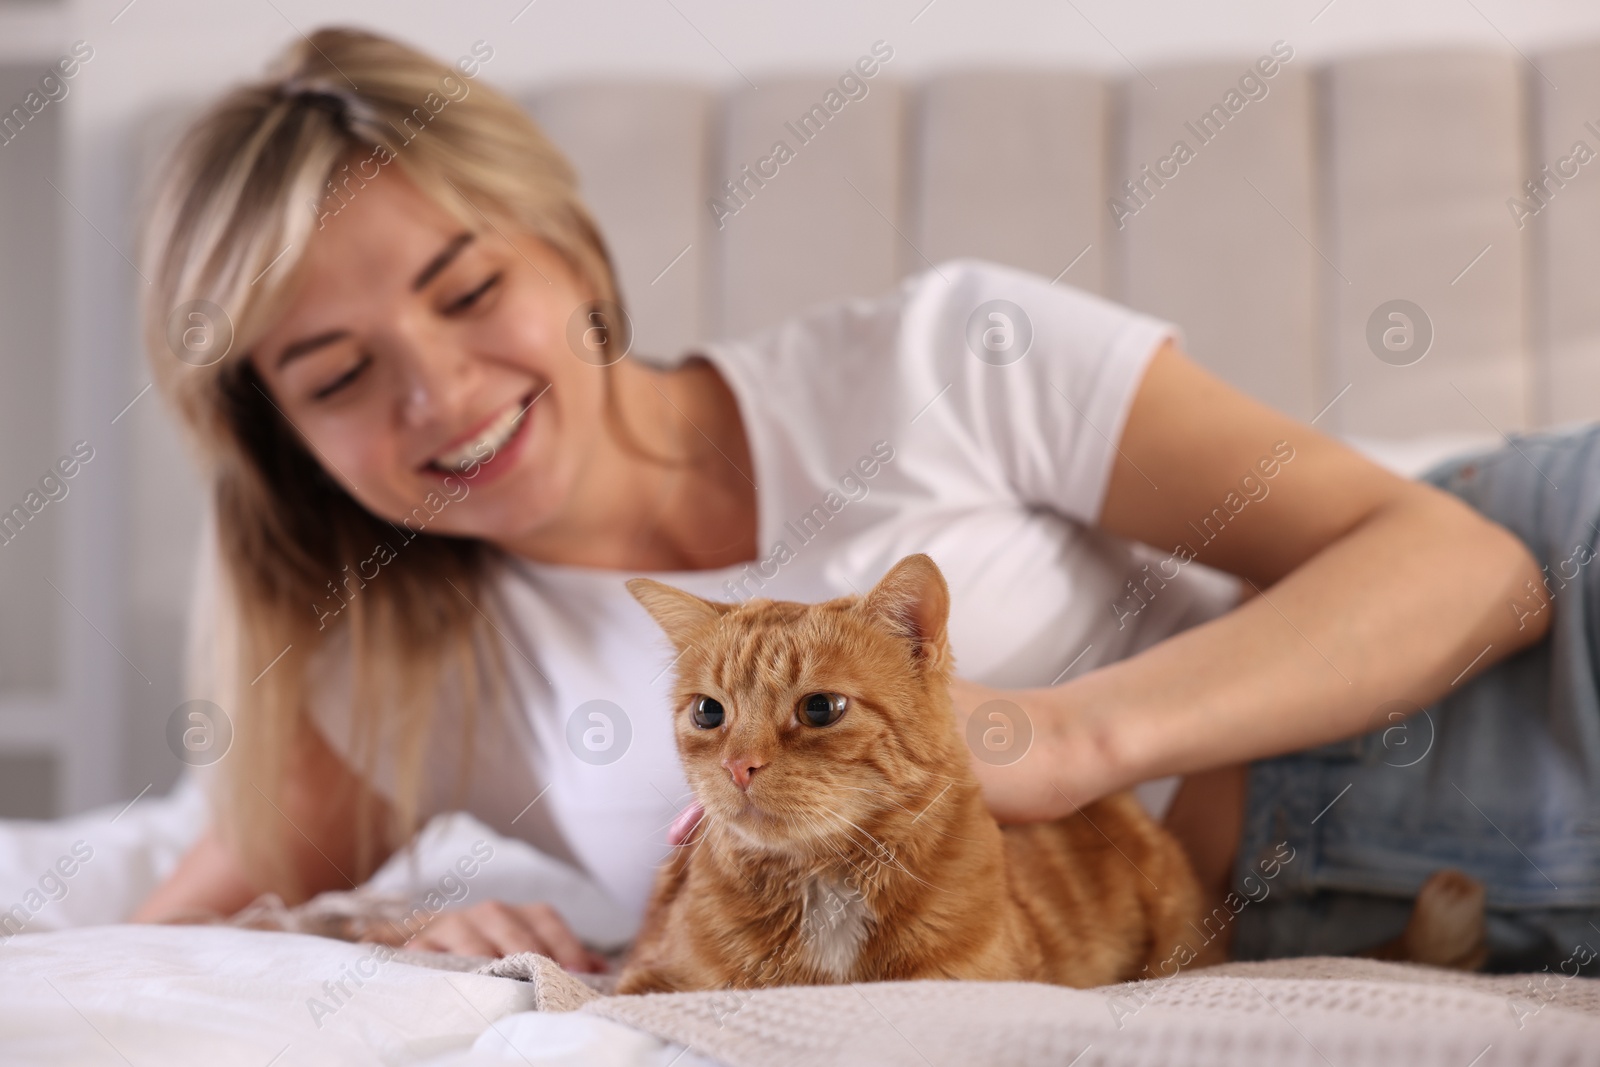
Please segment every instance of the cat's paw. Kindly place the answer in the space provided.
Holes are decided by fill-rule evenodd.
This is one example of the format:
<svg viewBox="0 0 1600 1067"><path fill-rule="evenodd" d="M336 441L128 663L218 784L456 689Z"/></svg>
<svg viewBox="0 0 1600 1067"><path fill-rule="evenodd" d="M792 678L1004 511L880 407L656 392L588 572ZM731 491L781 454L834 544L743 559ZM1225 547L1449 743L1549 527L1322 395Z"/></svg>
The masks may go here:
<svg viewBox="0 0 1600 1067"><path fill-rule="evenodd" d="M1465 970L1478 970L1487 959L1485 904L1485 889L1479 881L1457 869L1441 869L1429 877L1419 890L1411 917L1401 938L1404 957L1410 961Z"/></svg>
<svg viewBox="0 0 1600 1067"><path fill-rule="evenodd" d="M659 969L649 966L630 966L623 971L616 984L615 991L616 995L628 995L673 992L678 991L676 986Z"/></svg>

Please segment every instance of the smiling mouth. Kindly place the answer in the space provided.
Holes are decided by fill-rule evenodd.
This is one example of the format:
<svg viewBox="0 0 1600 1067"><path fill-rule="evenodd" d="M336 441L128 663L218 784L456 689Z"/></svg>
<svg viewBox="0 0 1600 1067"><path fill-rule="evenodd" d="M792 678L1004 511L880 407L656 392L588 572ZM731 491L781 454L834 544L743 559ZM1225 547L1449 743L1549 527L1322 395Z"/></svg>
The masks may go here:
<svg viewBox="0 0 1600 1067"><path fill-rule="evenodd" d="M489 462L516 434L527 420L537 394L529 393L508 406L475 437L448 451L433 458L426 466L430 469L443 473L470 473L474 468Z"/></svg>

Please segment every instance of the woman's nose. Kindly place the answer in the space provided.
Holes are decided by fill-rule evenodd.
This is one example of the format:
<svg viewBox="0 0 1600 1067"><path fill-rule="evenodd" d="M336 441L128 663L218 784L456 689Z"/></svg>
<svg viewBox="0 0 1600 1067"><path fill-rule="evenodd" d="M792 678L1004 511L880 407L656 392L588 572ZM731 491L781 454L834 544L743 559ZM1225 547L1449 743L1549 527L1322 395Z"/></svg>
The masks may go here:
<svg viewBox="0 0 1600 1067"><path fill-rule="evenodd" d="M413 344L408 345L400 361L402 368L402 411L405 423L414 427L449 421L459 411L461 399L470 391L471 380L470 360L447 344Z"/></svg>

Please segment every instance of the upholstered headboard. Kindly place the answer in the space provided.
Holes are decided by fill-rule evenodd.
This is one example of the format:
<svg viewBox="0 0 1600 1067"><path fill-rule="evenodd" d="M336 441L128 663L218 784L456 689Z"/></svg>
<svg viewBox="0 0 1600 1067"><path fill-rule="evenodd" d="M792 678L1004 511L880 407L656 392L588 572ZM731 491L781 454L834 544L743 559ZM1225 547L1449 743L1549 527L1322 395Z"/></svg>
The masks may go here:
<svg viewBox="0 0 1600 1067"><path fill-rule="evenodd" d="M1324 430L1378 436L1506 431L1600 415L1600 304L1592 287L1600 262L1600 168L1579 161L1600 152L1600 45L1522 59L1513 52L1403 52L1311 66L1296 58L1257 69L1258 57L1161 69L1117 81L1071 71L960 71L912 85L893 81L892 61L823 124L796 125L836 84L836 77L767 79L720 94L686 85L586 85L530 94L525 103L571 156L611 243L644 350L675 350L698 338L751 331L817 300L881 292L906 273L957 255L977 255L1026 268L1178 321L1196 358L1240 387L1304 420L1340 398L1317 422ZM1373 311L1398 298L1421 307L1434 333L1426 357L1402 367L1414 351L1376 358L1365 335ZM789 161L760 166L780 139L793 149ZM1544 183L1537 198L1523 184L1532 177Z"/></svg>

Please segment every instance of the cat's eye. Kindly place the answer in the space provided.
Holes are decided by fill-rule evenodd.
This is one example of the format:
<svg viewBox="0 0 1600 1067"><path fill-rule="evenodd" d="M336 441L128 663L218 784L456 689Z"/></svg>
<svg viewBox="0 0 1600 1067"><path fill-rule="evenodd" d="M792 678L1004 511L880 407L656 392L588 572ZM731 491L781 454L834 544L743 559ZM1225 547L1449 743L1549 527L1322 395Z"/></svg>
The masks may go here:
<svg viewBox="0 0 1600 1067"><path fill-rule="evenodd" d="M691 717L695 726L701 729L715 729L723 724L725 713L723 706L715 699L704 696L695 697L692 707Z"/></svg>
<svg viewBox="0 0 1600 1067"><path fill-rule="evenodd" d="M812 693L802 699L797 710L797 715L800 721L810 726L821 727L831 725L842 717L847 707L847 698L842 695L834 693Z"/></svg>

